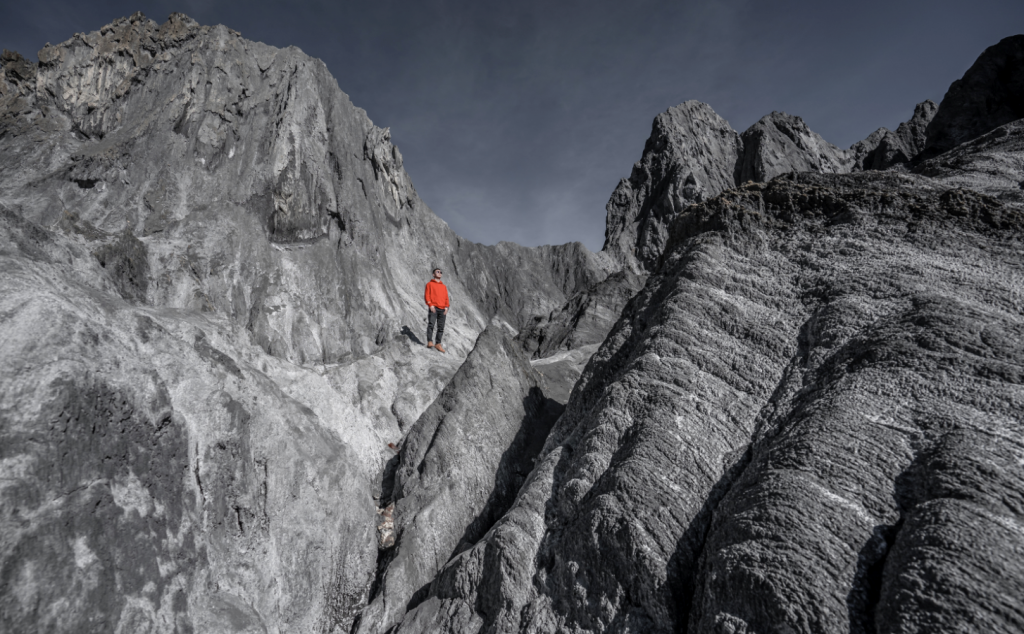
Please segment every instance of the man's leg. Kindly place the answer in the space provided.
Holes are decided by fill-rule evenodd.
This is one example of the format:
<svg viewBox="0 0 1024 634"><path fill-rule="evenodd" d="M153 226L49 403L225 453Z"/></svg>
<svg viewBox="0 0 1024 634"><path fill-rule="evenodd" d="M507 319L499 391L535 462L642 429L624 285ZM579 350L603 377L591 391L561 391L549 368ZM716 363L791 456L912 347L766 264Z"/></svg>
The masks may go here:
<svg viewBox="0 0 1024 634"><path fill-rule="evenodd" d="M436 314L437 316L437 335L436 344L440 344L441 342L445 326L445 324L447 309L442 310L438 309Z"/></svg>
<svg viewBox="0 0 1024 634"><path fill-rule="evenodd" d="M433 334L436 316L437 314L436 312L432 312L428 310L428 315L427 338L428 345L431 345L433 342ZM438 329L438 334L440 335L443 328L443 326Z"/></svg>

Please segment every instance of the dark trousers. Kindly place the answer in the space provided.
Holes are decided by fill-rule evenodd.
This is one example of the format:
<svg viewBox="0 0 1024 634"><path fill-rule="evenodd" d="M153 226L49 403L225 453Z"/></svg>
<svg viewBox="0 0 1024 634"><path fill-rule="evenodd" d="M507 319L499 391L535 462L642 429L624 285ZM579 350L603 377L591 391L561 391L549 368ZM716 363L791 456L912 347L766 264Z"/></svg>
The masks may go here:
<svg viewBox="0 0 1024 634"><path fill-rule="evenodd" d="M442 339L445 325L446 315L447 309L435 308L435 312L428 312L427 340L440 344ZM433 333L436 320L437 334L436 339L433 338Z"/></svg>

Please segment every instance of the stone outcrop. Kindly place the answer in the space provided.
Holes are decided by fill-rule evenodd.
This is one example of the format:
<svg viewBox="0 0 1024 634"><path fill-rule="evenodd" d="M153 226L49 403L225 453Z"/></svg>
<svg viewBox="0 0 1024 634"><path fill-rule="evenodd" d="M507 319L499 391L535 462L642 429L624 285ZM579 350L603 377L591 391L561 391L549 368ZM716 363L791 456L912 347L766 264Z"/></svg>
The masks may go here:
<svg viewBox="0 0 1024 634"><path fill-rule="evenodd" d="M222 325L198 315L170 314L126 301L89 252L87 241L68 242L0 207L0 311L4 344L0 345L0 629L6 632L51 631L329 631L349 628L374 571L373 507L363 457L302 403L291 398L260 367L261 352L234 344ZM78 279L87 275L99 283L89 286Z"/></svg>
<svg viewBox="0 0 1024 634"><path fill-rule="evenodd" d="M670 221L690 205L707 200L728 189L750 182L766 182L780 175L793 172L842 173L867 170L882 170L907 163L922 153L925 146L925 130L936 114L937 106L929 100L918 104L911 119L901 124L894 133L882 127L847 150L837 148L812 131L800 117L778 112L767 115L739 135L705 103L688 101L661 114L655 120L641 160L634 165L630 178L621 180L607 204L606 238L603 250L630 271L641 276L656 268L666 240Z"/></svg>
<svg viewBox="0 0 1024 634"><path fill-rule="evenodd" d="M380 504L394 504L395 544L384 551L371 602L361 613L358 632L386 632L427 595L430 583L443 565L453 557L477 542L511 505L562 407L544 396L542 377L531 369L527 359L504 326L495 323L483 332L463 365L429 408L424 412L407 435Z"/></svg>
<svg viewBox="0 0 1024 634"><path fill-rule="evenodd" d="M931 158L1003 125L1024 118L1024 35L1016 35L1005 39L985 50L963 77L952 84L944 97L934 118L927 127L926 150L922 158Z"/></svg>
<svg viewBox="0 0 1024 634"><path fill-rule="evenodd" d="M849 151L853 156L854 170L884 170L895 166L909 163L925 149L927 127L936 114L938 107L934 102L928 100L917 105L911 119L900 124L895 132L881 127L864 140L853 145Z"/></svg>
<svg viewBox="0 0 1024 634"><path fill-rule="evenodd" d="M1024 121L1019 120L1000 127L934 158L923 162L913 169L915 173L925 175L950 187L965 188L984 193L1006 204L1024 207Z"/></svg>
<svg viewBox="0 0 1024 634"><path fill-rule="evenodd" d="M1018 346L1010 344L1021 328L1020 213L978 193L943 188L922 177L872 172L854 175L793 175L735 190L691 208L674 220L662 266L633 300L586 370L513 507L478 544L443 568L428 598L406 617L400 632L711 631L898 631L922 621L950 631L983 622L997 632L1021 627L1012 595L992 591L999 582L1014 587L1024 580L1024 559L1014 554L1021 509L1005 501L1021 486L1010 457L1024 442L1017 420L1024 399ZM956 535L987 535L981 552L965 552ZM1004 445L985 472L978 462L994 441Z"/></svg>
<svg viewBox="0 0 1024 634"><path fill-rule="evenodd" d="M688 101L665 112L656 117L641 160L635 165L629 178L620 181L607 206L606 237L603 249L635 273L643 273L654 267L664 247L668 221L690 204L707 199L734 185L733 170L742 150L738 134L707 105L696 101Z"/></svg>
<svg viewBox="0 0 1024 634"><path fill-rule="evenodd" d="M882 129L846 152L827 144L797 117L774 112L740 135L706 105L690 101L657 117L643 155L609 200L605 250L594 255L578 244L532 248L461 240L419 200L396 146L340 90L321 63L294 49L275 49L176 14L161 26L138 14L40 52L38 65L5 50L0 64L0 631L591 632L792 632L1021 631L1024 557L1020 550L1024 396L1021 125L1014 117L1019 37L991 48L937 107L926 101L894 132ZM422 284L434 264L442 266L453 300L444 356L423 346Z"/></svg>
<svg viewBox="0 0 1024 634"><path fill-rule="evenodd" d="M736 185L749 181L766 182L779 175L791 172L845 173L850 171L850 160L846 152L828 143L819 135L811 131L801 118L783 113L773 112L759 120L741 135L743 146L742 157L736 165Z"/></svg>

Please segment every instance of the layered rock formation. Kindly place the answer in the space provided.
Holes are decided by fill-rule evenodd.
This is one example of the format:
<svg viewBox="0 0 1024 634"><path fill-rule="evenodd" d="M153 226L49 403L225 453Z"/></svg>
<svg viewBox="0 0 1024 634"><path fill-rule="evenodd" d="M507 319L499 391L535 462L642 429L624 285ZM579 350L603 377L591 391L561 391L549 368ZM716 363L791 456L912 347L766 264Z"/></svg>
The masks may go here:
<svg viewBox="0 0 1024 634"><path fill-rule="evenodd" d="M1000 127L932 159L923 162L914 169L915 173L928 176L950 187L967 188L984 193L1007 204L1024 207L1024 122L1018 120Z"/></svg>
<svg viewBox="0 0 1024 634"><path fill-rule="evenodd" d="M349 102L322 65L294 49L276 50L177 14L160 26L138 15L40 52L38 65L5 51L0 86L0 625L2 631L593 632L802 632L1021 631L1024 554L1020 552L1024 309L1020 251L1024 169L1016 110L1018 36L989 49L938 106L926 101L894 132L881 129L846 152L831 146L796 117L773 112L740 135L703 103L688 102L657 117L643 155L609 200L605 250L595 255L578 244L529 249L506 243L487 247L461 240L420 201L389 135ZM421 287L434 264L442 266L454 301L445 356L423 348Z"/></svg>
<svg viewBox="0 0 1024 634"><path fill-rule="evenodd" d="M586 370L515 505L483 540L442 569L431 596L410 614L399 631L502 632L611 631L905 631L922 622L947 632L986 622L995 631L1014 631L1022 625L1013 595L994 593L996 585L1024 581L1024 562L1013 544L1024 516L1014 502L1022 484L1011 458L1024 444L1019 418L1024 401L1017 334L1024 326L1020 310L1020 213L980 194L943 188L919 177L871 173L854 176L796 176L728 192L675 218L662 266L633 301ZM977 553L966 553L956 534L985 534L990 541ZM993 441L1004 443L987 470L978 470Z"/></svg>
<svg viewBox="0 0 1024 634"><path fill-rule="evenodd" d="M281 50L245 40L225 27L204 27L177 13L161 26L138 14L40 52L38 65L6 52L0 82L0 216L3 299L2 536L0 540L0 599L4 631L101 629L349 631L378 571L374 492L391 450L443 389L492 317L521 328L607 275L607 259L577 244L529 249L507 243L488 248L460 239L419 200L386 129L377 128L339 89L322 64L293 49ZM443 266L455 305L448 323L449 356L424 349L422 287L433 265Z"/></svg>

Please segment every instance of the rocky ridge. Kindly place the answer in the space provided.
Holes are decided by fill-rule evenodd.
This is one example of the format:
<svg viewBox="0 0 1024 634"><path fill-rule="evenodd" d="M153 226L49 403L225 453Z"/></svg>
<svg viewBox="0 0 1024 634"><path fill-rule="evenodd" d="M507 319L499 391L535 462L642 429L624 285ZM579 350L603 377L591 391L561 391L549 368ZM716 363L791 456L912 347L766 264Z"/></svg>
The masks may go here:
<svg viewBox="0 0 1024 634"><path fill-rule="evenodd" d="M502 324L493 324L479 337L472 352L449 383L411 429L384 484L383 502L393 504L395 544L382 544L386 549L373 600L361 614L359 632L385 631L397 624L428 592L430 583L447 560L476 543L510 506L534 462L562 406L543 395L543 377L531 368L525 355Z"/></svg>
<svg viewBox="0 0 1024 634"><path fill-rule="evenodd" d="M1024 446L1020 417L1024 398L1016 333L1024 327L1020 306L1020 212L969 190L948 190L919 176L869 173L854 175L794 175L734 190L692 208L674 220L664 260L590 362L515 504L482 541L444 566L428 598L409 614L399 632L718 631L915 631L915 623L950 632L984 622L994 632L1021 628L1019 603L994 588L1024 580L1024 562L1014 546L1023 517L1015 501L1023 485L1013 461ZM983 533L989 541L976 552L956 537Z"/></svg>
<svg viewBox="0 0 1024 634"><path fill-rule="evenodd" d="M941 128L928 101L894 133L881 130L845 153L825 143L797 118L774 112L740 136L704 104L690 101L658 117L643 157L609 202L605 252L593 255L581 247L484 247L460 240L419 201L387 130L372 126L314 59L243 40L225 27L202 27L178 13L160 27L138 15L41 52L38 66L5 52L0 97L0 269L2 330L0 603L4 629L80 630L84 624L158 631L578 631L816 631L1019 630L1021 609L1013 594L1024 575L1014 536L1020 531L1021 291L1018 125L1011 121L928 161L920 149ZM418 337L420 270L442 263L461 310L450 319L454 355L427 352ZM958 121L959 100L938 106L946 121ZM987 90L1011 101L1019 93L1011 82ZM1009 60L1020 37L992 47ZM962 534L985 535L980 548L966 549ZM735 187L744 175L774 180ZM970 70L961 84L984 86Z"/></svg>
<svg viewBox="0 0 1024 634"><path fill-rule="evenodd" d="M516 503L477 545L452 559L403 622L398 632L808 631L888 632L972 629L1013 632L1022 628L1020 603L997 587L1017 588L1024 578L1024 561L1013 544L1023 518L1015 501L1023 487L1013 459L1021 450L1021 351L1012 334L1022 327L1019 248L1022 216L1011 178L1022 174L1015 122L1004 126L916 169L933 177L901 174L922 151L935 106L926 101L895 134L883 131L854 149L895 173L843 167L841 152L818 152L818 164L806 156L816 139L792 118L774 113L761 121L750 147L781 147L775 169L825 172L777 177L766 185L754 183L663 216L669 228L655 231L656 212L636 222L638 244L648 239L656 268L585 369ZM617 218L641 219L643 204L677 186L681 177L650 151L683 155L678 146L707 149L719 135L693 139L665 132L670 115L660 118L634 175L642 187L620 185L609 206L609 236ZM977 552L962 540L968 534L987 535ZM685 109L707 122L707 107L684 103Z"/></svg>
<svg viewBox="0 0 1024 634"><path fill-rule="evenodd" d="M924 132L938 108L930 100L919 104L910 120L900 125L895 133L881 128L847 150L837 148L812 131L800 117L778 112L767 115L739 135L706 104L690 100L656 117L642 160L635 164L630 178L621 180L607 205L607 228L604 248L628 269L642 275L656 268L666 242L670 220L690 205L705 201L728 189L750 182L766 182L780 175L792 172L847 173L855 171L887 169L905 164L922 154L926 141Z"/></svg>
<svg viewBox="0 0 1024 634"><path fill-rule="evenodd" d="M942 106L927 127L925 152L921 159L931 158L1008 123L1024 118L1024 35L1016 35L1005 39L985 50L961 79L953 82L943 99Z"/></svg>
<svg viewBox="0 0 1024 634"><path fill-rule="evenodd" d="M40 52L38 65L4 52L0 82L0 283L3 287L2 532L0 543L0 630L73 630L88 622L104 629L348 631L366 600L377 569L375 485L396 444L441 392L492 318L519 328L607 274L606 259L577 244L531 249L505 243L488 248L460 239L419 200L387 129L378 128L341 92L322 64L293 48L281 50L247 41L226 27L204 27L177 13L161 26L138 14ZM422 285L434 264L444 267L456 308L448 322L449 356L423 349ZM62 460L69 442L79 447L75 465Z"/></svg>
<svg viewBox="0 0 1024 634"><path fill-rule="evenodd" d="M1024 86L1020 73L1024 36L1011 36L986 50L959 81L953 83L940 106L928 100L917 105L911 118L892 131L882 127L847 150L835 147L810 130L800 117L778 112L767 115L739 135L707 105L691 100L656 117L642 160L635 164L630 178L621 180L607 206L605 251L639 274L654 268L665 243L668 223L674 213L747 182L766 182L779 175L792 172L844 173L912 167L1024 116Z"/></svg>

